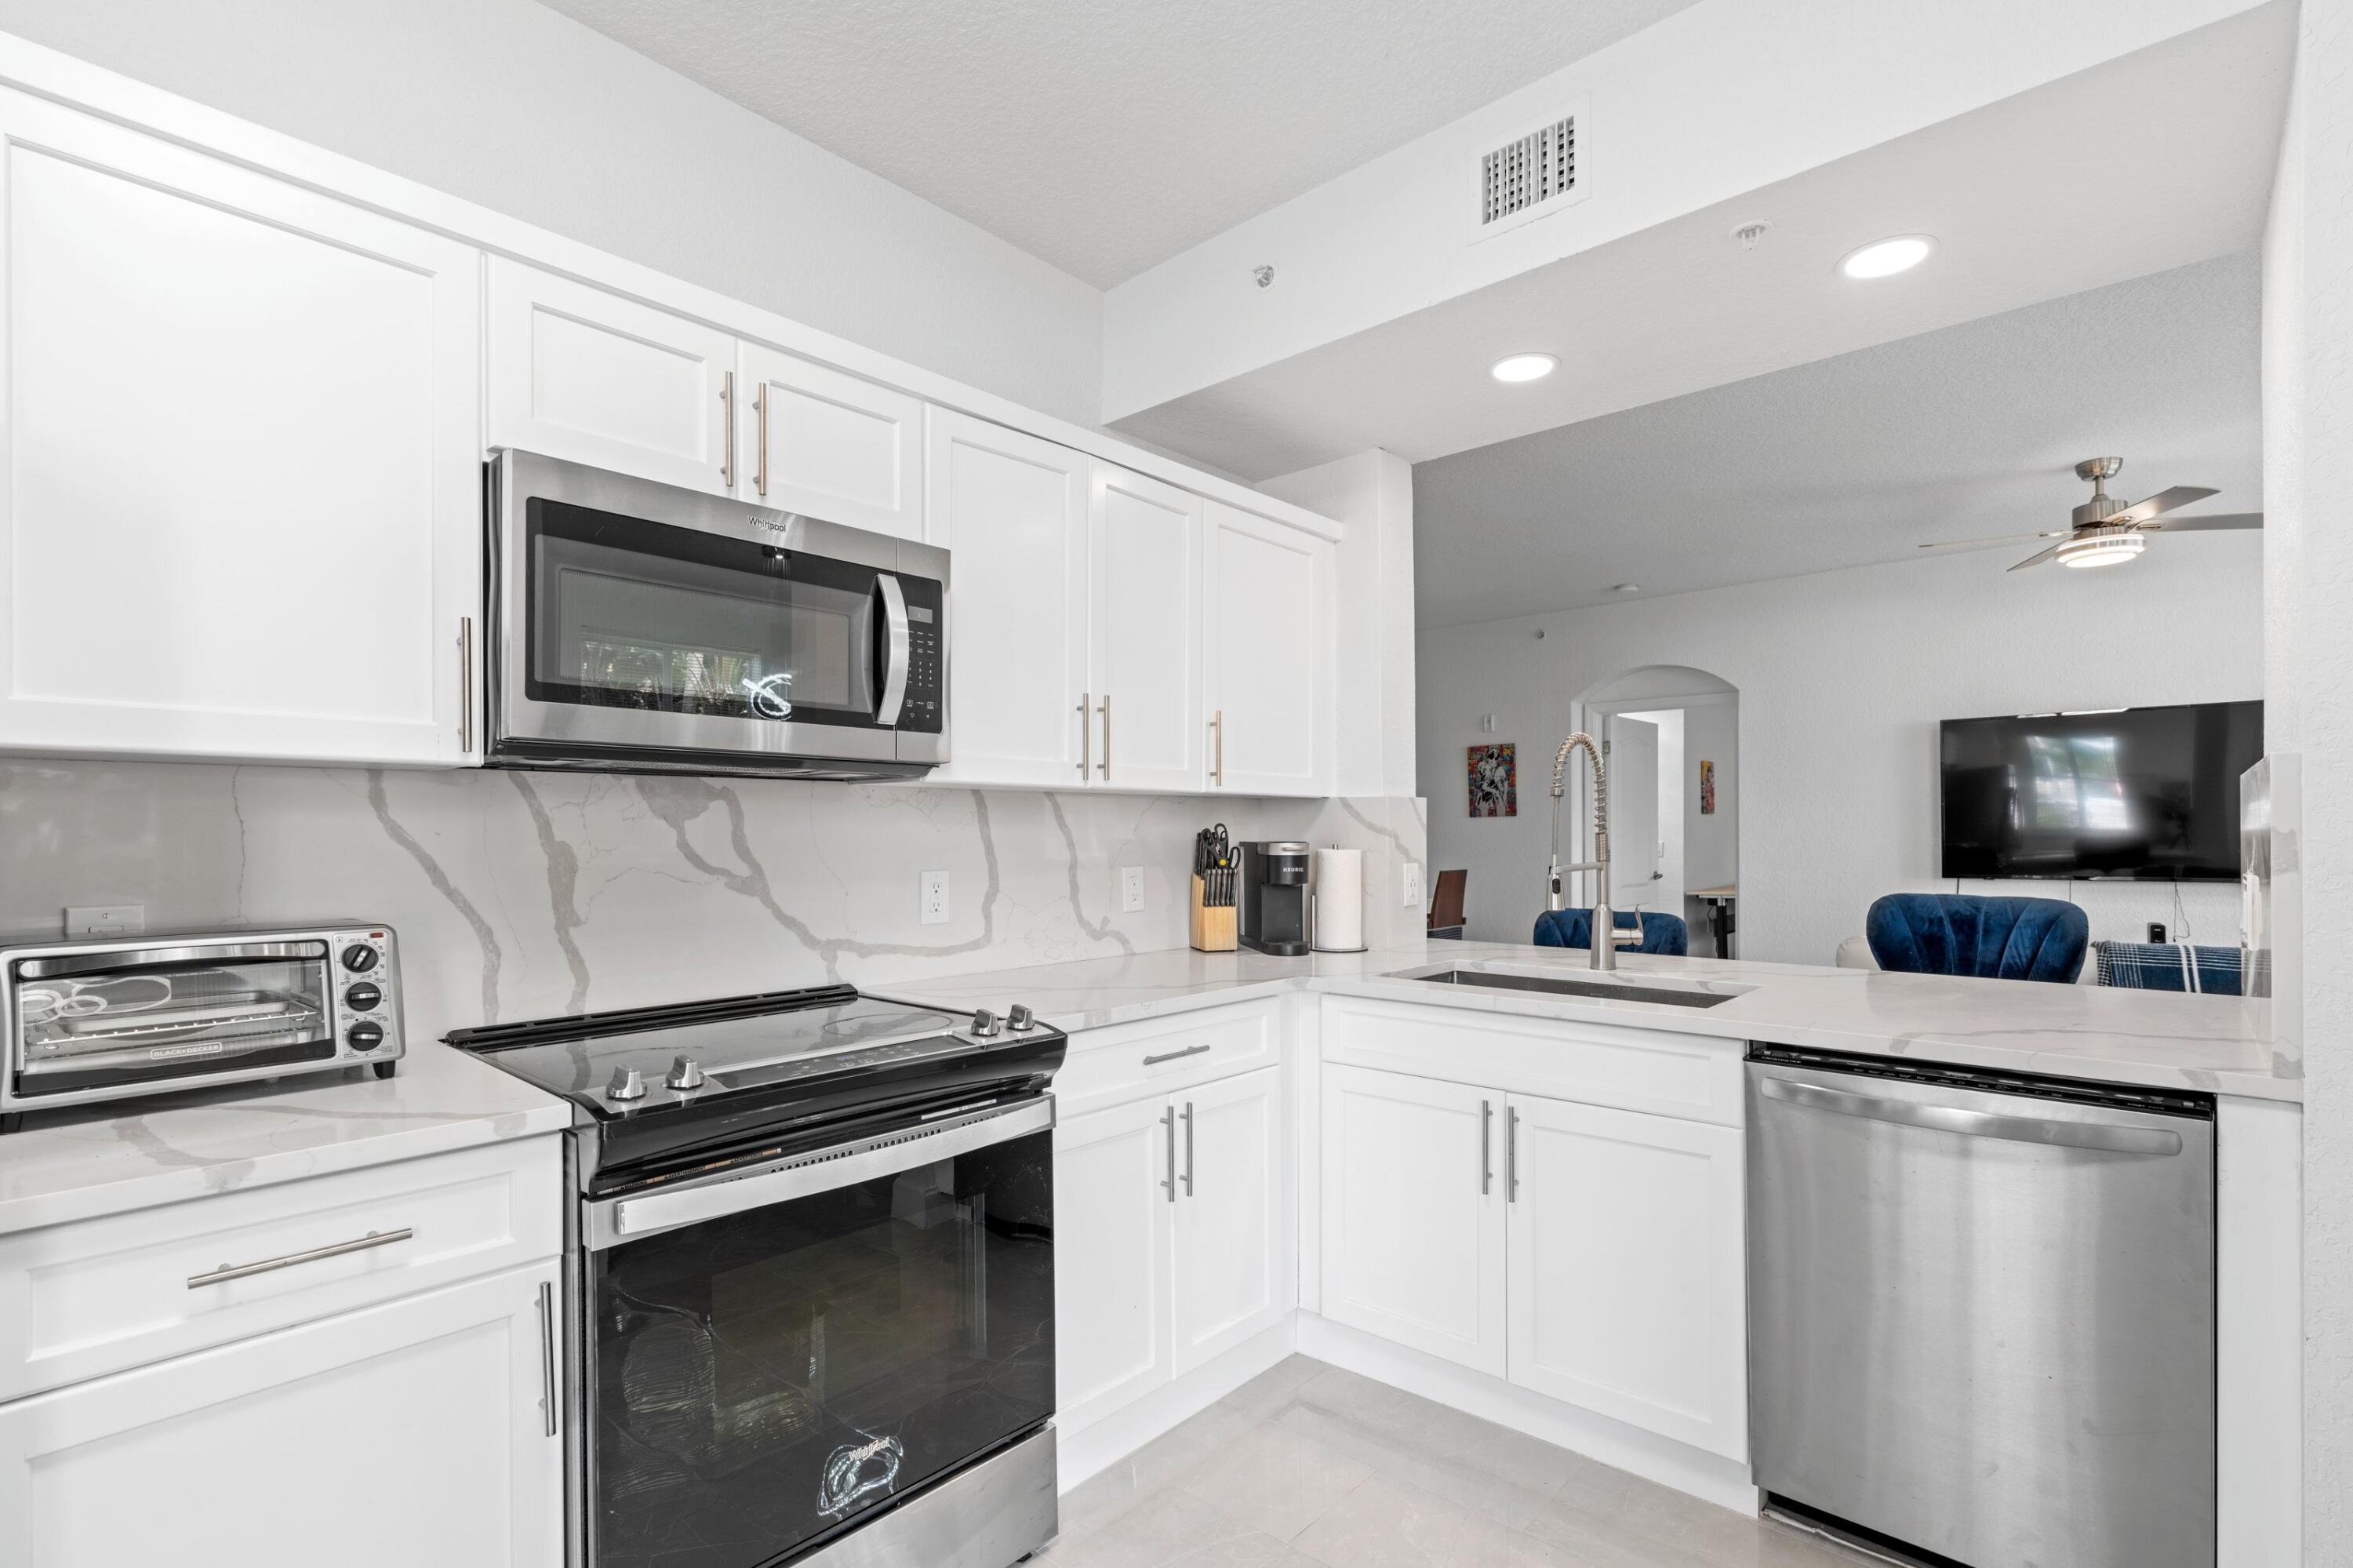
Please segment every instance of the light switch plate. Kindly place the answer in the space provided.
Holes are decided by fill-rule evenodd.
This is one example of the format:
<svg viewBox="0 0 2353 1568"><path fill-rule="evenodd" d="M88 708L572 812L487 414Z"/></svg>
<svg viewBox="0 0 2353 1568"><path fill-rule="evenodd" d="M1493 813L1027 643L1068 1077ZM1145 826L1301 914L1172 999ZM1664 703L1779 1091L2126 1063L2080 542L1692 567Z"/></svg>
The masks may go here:
<svg viewBox="0 0 2353 1568"><path fill-rule="evenodd" d="M1419 862L1407 861L1401 864L1401 904L1407 907L1420 908L1426 904L1423 864Z"/></svg>
<svg viewBox="0 0 2353 1568"><path fill-rule="evenodd" d="M144 930L144 907L140 905L69 906L64 910L64 935L67 939L142 934Z"/></svg>
<svg viewBox="0 0 2353 1568"><path fill-rule="evenodd" d="M921 872L920 922L924 925L946 924L950 918L949 873L944 870Z"/></svg>
<svg viewBox="0 0 2353 1568"><path fill-rule="evenodd" d="M1135 913L1143 910L1145 898L1144 869L1140 866L1126 866L1120 869L1120 889L1121 909L1122 913Z"/></svg>

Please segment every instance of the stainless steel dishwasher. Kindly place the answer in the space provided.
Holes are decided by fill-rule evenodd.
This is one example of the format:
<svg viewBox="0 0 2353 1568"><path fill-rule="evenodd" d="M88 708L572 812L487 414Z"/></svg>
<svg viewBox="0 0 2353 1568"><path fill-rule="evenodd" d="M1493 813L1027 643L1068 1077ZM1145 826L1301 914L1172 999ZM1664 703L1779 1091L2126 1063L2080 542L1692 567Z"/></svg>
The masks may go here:
<svg viewBox="0 0 2353 1568"><path fill-rule="evenodd" d="M1763 1045L1750 1049L1747 1071L1751 1424L1754 1476L1774 1510L1883 1551L1983 1568L2203 1568L2216 1562L2214 1116L2211 1097Z"/></svg>

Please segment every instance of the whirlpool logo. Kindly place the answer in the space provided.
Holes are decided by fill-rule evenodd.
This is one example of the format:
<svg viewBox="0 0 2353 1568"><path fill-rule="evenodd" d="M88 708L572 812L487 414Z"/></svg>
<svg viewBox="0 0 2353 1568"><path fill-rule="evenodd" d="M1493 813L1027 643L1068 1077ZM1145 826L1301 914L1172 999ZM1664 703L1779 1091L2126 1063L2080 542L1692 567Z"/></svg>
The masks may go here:
<svg viewBox="0 0 2353 1568"><path fill-rule="evenodd" d="M819 1512L829 1517L840 1517L868 1496L889 1489L895 1484L904 1450L898 1437L871 1436L864 1444L841 1446L829 1456L823 1471L818 1499Z"/></svg>

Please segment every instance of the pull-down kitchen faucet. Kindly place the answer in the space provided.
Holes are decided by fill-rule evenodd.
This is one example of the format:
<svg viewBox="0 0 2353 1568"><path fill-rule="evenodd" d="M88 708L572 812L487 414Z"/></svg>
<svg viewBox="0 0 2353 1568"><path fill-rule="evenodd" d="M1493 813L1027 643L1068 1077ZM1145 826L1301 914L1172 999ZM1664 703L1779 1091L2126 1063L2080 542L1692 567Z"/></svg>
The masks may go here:
<svg viewBox="0 0 2353 1568"><path fill-rule="evenodd" d="M1552 802L1552 850L1548 870L1548 910L1564 909L1564 874L1590 871L1596 874L1596 894L1591 911L1591 928L1588 940L1592 969L1613 970L1619 937L1609 902L1609 863L1606 766L1601 750L1589 734L1580 731L1565 739L1555 757L1550 789ZM1593 860L1564 865L1560 859L1560 810L1566 769L1572 751L1582 747L1592 766L1595 789ZM1633 941L1640 941L1639 916Z"/></svg>

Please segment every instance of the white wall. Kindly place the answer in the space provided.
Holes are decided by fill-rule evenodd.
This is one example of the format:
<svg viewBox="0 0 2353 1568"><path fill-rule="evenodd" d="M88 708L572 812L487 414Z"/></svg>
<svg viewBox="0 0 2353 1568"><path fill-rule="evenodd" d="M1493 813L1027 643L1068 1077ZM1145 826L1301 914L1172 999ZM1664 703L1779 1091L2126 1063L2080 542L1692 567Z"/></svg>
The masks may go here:
<svg viewBox="0 0 2353 1568"><path fill-rule="evenodd" d="M1541 901L1548 765L1578 695L1627 668L1664 663L1699 668L1738 688L1737 789L1742 957L1827 964L1879 893L1943 886L1936 875L1936 725L1943 718L2011 712L2250 698L2261 694L2261 544L2253 537L2216 535L2169 537L2130 567L2088 574L2052 567L2010 576L2010 555L1973 553L1419 633L1419 748L1432 870L1467 866L1471 937L1525 941ZM2011 883L1985 890L2073 895L2089 910L2095 938L2135 938L2153 917L2179 926L2170 889L2145 885ZM1463 747L1507 739L1520 746L1521 816L1472 821L1464 815ZM2198 940L2236 940L2235 886L2187 888L2188 934ZM1484 713L1500 715L1492 736L1476 728Z"/></svg>
<svg viewBox="0 0 2353 1568"><path fill-rule="evenodd" d="M2302 755L2305 783L2301 843L2304 929L2278 933L2277 983L2294 994L2274 1008L2280 1054L2301 1059L2304 1070L2304 1399L2302 1439L2303 1563L2317 1565L2353 1563L2353 1056L2345 1048L2353 1039L2353 806L2340 782L2353 772L2353 537L2344 500L2353 484L2353 0L2303 0L2297 67L2264 249L2265 669L2275 693L2266 715L2269 749Z"/></svg>
<svg viewBox="0 0 2353 1568"><path fill-rule="evenodd" d="M0 0L0 28L1091 428L1100 424L1100 291L963 220L528 0Z"/></svg>

